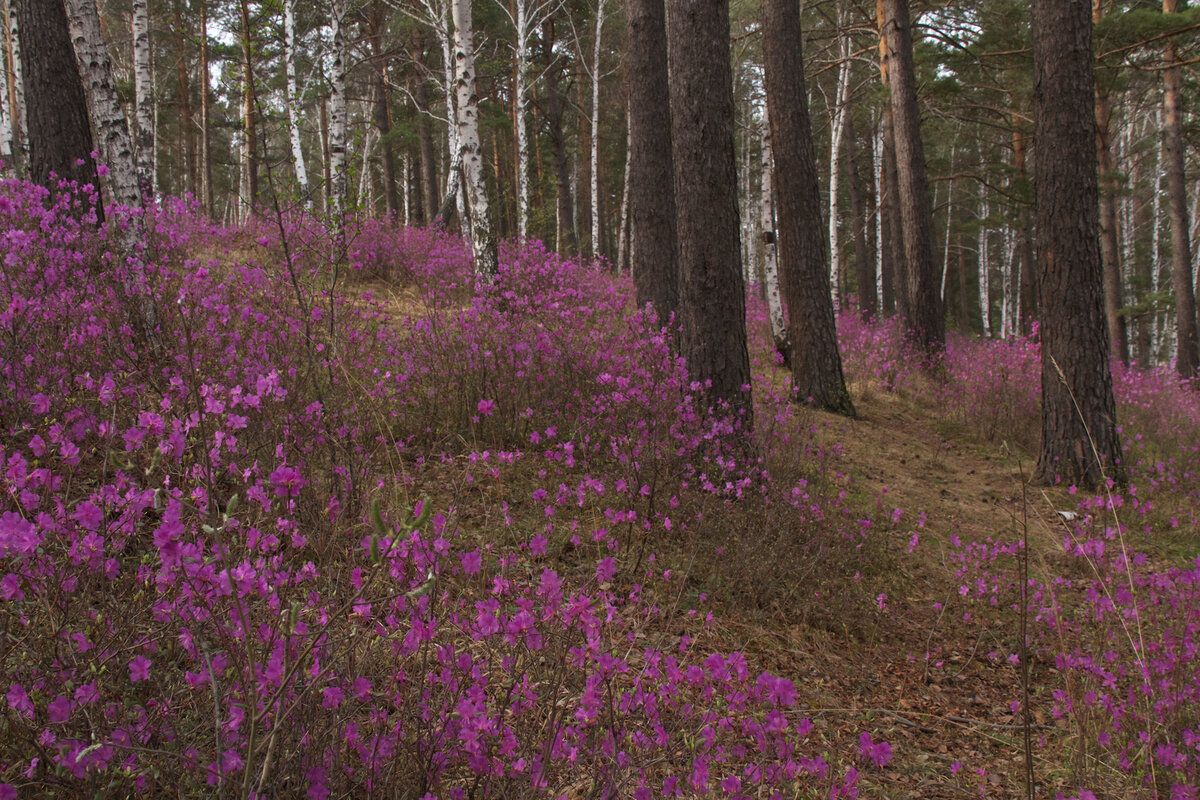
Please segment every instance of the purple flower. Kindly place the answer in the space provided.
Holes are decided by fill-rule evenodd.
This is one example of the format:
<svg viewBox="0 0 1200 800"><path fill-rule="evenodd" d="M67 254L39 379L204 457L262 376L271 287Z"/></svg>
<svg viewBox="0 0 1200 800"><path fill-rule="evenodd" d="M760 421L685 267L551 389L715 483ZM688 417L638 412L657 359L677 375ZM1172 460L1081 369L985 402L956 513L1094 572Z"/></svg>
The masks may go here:
<svg viewBox="0 0 1200 800"><path fill-rule="evenodd" d="M860 736L860 754L866 760L873 762L876 767L884 767L892 758L892 749L890 744L886 742L874 743L869 732L864 731Z"/></svg>
<svg viewBox="0 0 1200 800"><path fill-rule="evenodd" d="M140 655L130 661L128 665L130 673L130 678L132 682L140 682L148 679L152 661Z"/></svg>
<svg viewBox="0 0 1200 800"><path fill-rule="evenodd" d="M270 482L275 486L275 496L280 497L298 497L303 486L307 485L308 482L297 469L285 465L274 470L269 477Z"/></svg>
<svg viewBox="0 0 1200 800"><path fill-rule="evenodd" d="M18 512L6 511L0 518L0 555L15 555L33 553L41 543L41 539L34 525L23 518Z"/></svg>
<svg viewBox="0 0 1200 800"><path fill-rule="evenodd" d="M71 715L73 705L71 699L64 695L59 695L48 705L48 719L50 723L63 723L68 721Z"/></svg>
<svg viewBox="0 0 1200 800"><path fill-rule="evenodd" d="M481 570L482 564L482 558L480 550L476 549L467 553L463 553L460 558L463 571L468 574L476 574Z"/></svg>
<svg viewBox="0 0 1200 800"><path fill-rule="evenodd" d="M596 571L596 575L598 582L602 583L611 582L616 574L616 566L613 557L607 557L597 564Z"/></svg>
<svg viewBox="0 0 1200 800"><path fill-rule="evenodd" d="M477 405L477 410L480 415L485 416L491 416L497 410L497 405L495 401L491 399L483 399Z"/></svg>

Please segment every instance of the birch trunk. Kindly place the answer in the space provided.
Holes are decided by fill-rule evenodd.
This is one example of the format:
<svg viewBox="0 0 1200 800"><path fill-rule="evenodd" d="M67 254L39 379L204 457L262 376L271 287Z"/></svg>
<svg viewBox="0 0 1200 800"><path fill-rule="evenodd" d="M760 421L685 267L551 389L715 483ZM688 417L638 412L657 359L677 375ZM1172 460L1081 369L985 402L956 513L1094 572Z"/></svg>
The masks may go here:
<svg viewBox="0 0 1200 800"><path fill-rule="evenodd" d="M979 220L978 245L977 251L978 257L980 312L983 336L991 337L990 277L989 262L987 219L989 212L986 198L981 201Z"/></svg>
<svg viewBox="0 0 1200 800"><path fill-rule="evenodd" d="M8 167L12 168L16 166L14 156L16 150L14 144L14 108L9 90L8 70L3 58L0 58L0 157Z"/></svg>
<svg viewBox="0 0 1200 800"><path fill-rule="evenodd" d="M529 211L529 173L528 101L526 76L529 66L529 40L530 26L527 0L516 0L516 34L517 38L514 94L515 98L517 151L517 224L518 240L524 242L528 237Z"/></svg>
<svg viewBox="0 0 1200 800"><path fill-rule="evenodd" d="M944 308L946 301L946 287L950 261L950 242L952 223L954 177L954 161L956 153L956 145L952 145L950 155L950 176L947 189L947 205L943 254L943 263L939 294Z"/></svg>
<svg viewBox="0 0 1200 800"><path fill-rule="evenodd" d="M9 96L14 140L14 154L20 162L24 163L24 146L27 140L27 123L24 85L18 27L17 0L6 0L6 32L8 62L11 67L10 74Z"/></svg>
<svg viewBox="0 0 1200 800"><path fill-rule="evenodd" d="M831 294L835 310L841 309L841 257L838 230L839 226L838 199L840 184L840 160L845 121L850 72L850 62L848 51L849 39L843 37L834 107L829 162L830 166L828 224L830 251L830 276ZM841 12L839 11L838 25L840 29Z"/></svg>
<svg viewBox="0 0 1200 800"><path fill-rule="evenodd" d="M346 49L343 30L346 12L345 0L332 0L332 24L333 58L331 80L329 138L329 154L332 212L339 230L344 224L348 195L348 179L346 165L347 127L346 69Z"/></svg>
<svg viewBox="0 0 1200 800"><path fill-rule="evenodd" d="M617 274L629 272L630 258L629 246L630 242L630 231L629 204L631 180L630 165L631 161L632 139L627 114L626 127L626 152L622 185L622 196L620 212L620 222L617 263Z"/></svg>
<svg viewBox="0 0 1200 800"><path fill-rule="evenodd" d="M242 179L240 184L244 192L242 205L243 213L252 216L255 212L258 194L258 173L256 115L256 99L249 9L248 0L240 0L242 65L243 71L242 102L243 128Z"/></svg>
<svg viewBox="0 0 1200 800"><path fill-rule="evenodd" d="M1163 137L1159 136L1156 143L1155 163L1153 184L1154 188L1151 205L1153 210L1152 219L1151 249L1152 271L1152 292L1156 294L1160 291L1162 270L1161 257L1161 212L1163 153ZM1154 321L1153 342L1152 347L1157 360L1162 351L1166 320L1156 312ZM1163 130L1163 112L1160 106L1158 117L1159 130Z"/></svg>
<svg viewBox="0 0 1200 800"><path fill-rule="evenodd" d="M786 368L791 369L790 342L780 294L778 275L776 222L772 175L773 165L769 124L764 121L761 132L761 150L762 154L760 214L762 246L762 258L766 298L773 342L776 350Z"/></svg>
<svg viewBox="0 0 1200 800"><path fill-rule="evenodd" d="M138 178L143 195L152 196L155 189L153 184L155 139L154 129L153 78L151 71L151 58L148 5L147 0L133 0L131 25L133 41L134 66L135 114L136 125L135 148Z"/></svg>
<svg viewBox="0 0 1200 800"><path fill-rule="evenodd" d="M296 53L295 8L296 0L284 0L286 93L285 98L292 158L296 180L306 207L311 211L312 207L308 176L300 136L296 70L295 59Z"/></svg>
<svg viewBox="0 0 1200 800"><path fill-rule="evenodd" d="M498 255L496 242L492 234L489 216L489 200L485 182L479 134L478 98L476 93L471 0L454 0L452 9L454 25L454 62L457 74L457 94L459 154L469 200L471 235L476 275L488 284L493 284L498 276Z"/></svg>
<svg viewBox="0 0 1200 800"><path fill-rule="evenodd" d="M591 249L593 258L599 258L603 252L600 227L601 212L600 195L599 146L599 131L600 111L599 107L601 36L605 12L605 0L597 0L596 19L591 68L592 86L592 103L590 149L591 242Z"/></svg>

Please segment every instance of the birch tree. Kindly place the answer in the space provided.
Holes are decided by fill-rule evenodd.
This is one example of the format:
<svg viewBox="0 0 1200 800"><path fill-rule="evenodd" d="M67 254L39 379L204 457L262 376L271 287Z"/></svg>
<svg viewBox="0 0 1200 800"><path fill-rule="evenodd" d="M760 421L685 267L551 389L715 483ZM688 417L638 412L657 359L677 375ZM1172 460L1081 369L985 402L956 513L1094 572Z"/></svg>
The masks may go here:
<svg viewBox="0 0 1200 800"><path fill-rule="evenodd" d="M777 238L772 173L774 168L771 147L770 126L766 119L766 111L764 107L760 134L761 156L760 220L762 235L762 258L766 300L774 347L787 369L791 367L790 343L779 288L777 256Z"/></svg>
<svg viewBox="0 0 1200 800"><path fill-rule="evenodd" d="M591 119L590 164L591 232L590 246L593 257L599 257L602 251L600 226L601 218L599 154L600 89L601 47L601 36L606 4L605 0L598 0L596 10L595 31L591 66L592 110Z"/></svg>
<svg viewBox="0 0 1200 800"><path fill-rule="evenodd" d="M151 69L151 50L148 7L148 0L133 0L131 19L133 43L136 134L134 138L138 179L143 195L152 195L155 189L154 182L155 128L154 124L153 81Z"/></svg>
<svg viewBox="0 0 1200 800"><path fill-rule="evenodd" d="M479 114L475 78L471 0L453 0L454 42L454 62L457 74L456 94L458 123L459 155L469 198L472 246L474 255L476 275L489 284L494 282L498 276L498 257L497 244L492 234L489 216L489 204L479 137Z"/></svg>
<svg viewBox="0 0 1200 800"><path fill-rule="evenodd" d="M292 157L297 183L306 206L311 210L312 206L308 176L300 137L296 63L295 0L284 0L286 93L285 100Z"/></svg>
<svg viewBox="0 0 1200 800"><path fill-rule="evenodd" d="M10 107L14 141L14 156L18 162L25 162L23 149L28 140L24 82L22 65L17 8L18 0L5 0L6 17L4 21L7 44L7 59L10 66L8 76L10 80L9 93Z"/></svg>
<svg viewBox="0 0 1200 800"><path fill-rule="evenodd" d="M346 65L347 55L344 36L346 0L332 0L331 28L333 52L329 109L329 153L332 212L339 230L341 230L347 206L348 192L348 179L346 165L347 130Z"/></svg>
<svg viewBox="0 0 1200 800"><path fill-rule="evenodd" d="M11 168L16 166L14 160L15 154L13 105L10 101L9 82L8 72L4 57L0 57L0 158L4 161L5 165Z"/></svg>
<svg viewBox="0 0 1200 800"><path fill-rule="evenodd" d="M834 309L840 308L841 264L838 230L839 225L838 196L840 185L840 171L841 149L844 136L850 73L849 38L844 36L841 41L837 84L834 103L829 160L828 228L830 248L830 285ZM838 27L840 30L842 13L839 7L838 18Z"/></svg>

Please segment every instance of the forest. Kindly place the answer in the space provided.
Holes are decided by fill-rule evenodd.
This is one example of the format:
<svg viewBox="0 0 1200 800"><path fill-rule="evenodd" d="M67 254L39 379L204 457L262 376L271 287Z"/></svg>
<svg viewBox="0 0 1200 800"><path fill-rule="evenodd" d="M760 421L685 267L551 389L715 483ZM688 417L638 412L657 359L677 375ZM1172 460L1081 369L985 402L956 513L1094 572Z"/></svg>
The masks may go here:
<svg viewBox="0 0 1200 800"><path fill-rule="evenodd" d="M474 798L1200 798L1200 245L1200 9L1183 0L316 0L0 0L0 797Z"/></svg>

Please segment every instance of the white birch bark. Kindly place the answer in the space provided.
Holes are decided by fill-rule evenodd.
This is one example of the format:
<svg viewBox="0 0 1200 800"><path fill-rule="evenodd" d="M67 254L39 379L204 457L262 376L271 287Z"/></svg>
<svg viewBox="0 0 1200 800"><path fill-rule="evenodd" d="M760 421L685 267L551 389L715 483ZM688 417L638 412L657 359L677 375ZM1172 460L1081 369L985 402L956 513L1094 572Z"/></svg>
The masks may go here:
<svg viewBox="0 0 1200 800"><path fill-rule="evenodd" d="M357 194L356 207L360 209L371 208L373 204L373 198L370 193L373 185L371 178L371 165L370 160L374 149L378 131L372 126L368 126L363 145L361 168L359 175L359 184Z"/></svg>
<svg viewBox="0 0 1200 800"><path fill-rule="evenodd" d="M631 148L632 140L627 115L626 132L626 147L620 215L620 225L617 260L617 274L627 273L630 269L630 234L629 201L631 176L630 176Z"/></svg>
<svg viewBox="0 0 1200 800"><path fill-rule="evenodd" d="M596 20L591 69L592 87L590 174L591 213L591 250L593 258L598 258L602 254L600 223L601 219L599 181L599 121L600 117L599 102L600 78L601 37L606 5L605 0L598 0L596 11Z"/></svg>
<svg viewBox="0 0 1200 800"><path fill-rule="evenodd" d="M981 200L977 251L978 257L980 312L983 333L984 337L991 337L990 302L990 281L987 220L989 211L987 202L985 198Z"/></svg>
<svg viewBox="0 0 1200 800"><path fill-rule="evenodd" d="M842 38L841 53L833 115L830 152L829 206L828 220L830 247L830 274L832 298L835 311L841 308L840 292L841 278L841 263L838 230L838 196L840 180L840 160L842 140L844 136L846 108L851 64L848 50L849 38Z"/></svg>
<svg viewBox="0 0 1200 800"><path fill-rule="evenodd" d="M12 119L15 138L19 141L24 142L26 138L24 134L26 127L26 110L21 56L16 8L16 0L7 0L7 20L11 66L12 94L15 99L15 106L12 110Z"/></svg>
<svg viewBox="0 0 1200 800"><path fill-rule="evenodd" d="M15 166L13 157L14 151L14 115L10 103L10 98L7 66L4 58L0 57L0 158L10 170Z"/></svg>
<svg viewBox="0 0 1200 800"><path fill-rule="evenodd" d="M1001 263L1002 279L1001 338L1009 338L1016 331L1016 291L1017 287L1016 272L1013 268L1016 251L1016 238L1012 228L1006 225L1003 231L1003 255Z"/></svg>
<svg viewBox="0 0 1200 800"><path fill-rule="evenodd" d="M1161 260L1160 236L1161 230L1161 199L1164 193L1162 185L1163 173L1163 136L1156 136L1156 144L1152 200L1152 235L1151 242L1152 264L1152 290L1156 295L1160 288ZM1174 326L1169 324L1169 316L1164 321L1161 314L1155 314L1152 348L1156 355L1160 353L1163 346L1163 337L1164 327L1174 331ZM1158 114L1158 131L1165 129L1161 102ZM1173 363L1173 354L1167 363Z"/></svg>
<svg viewBox="0 0 1200 800"><path fill-rule="evenodd" d="M345 0L332 0L332 13L331 17L333 48L330 103L330 128L329 137L331 196L334 216L340 229L342 225L348 197L348 179L346 165L347 127L346 68L347 56L343 29L345 21L346 9Z"/></svg>
<svg viewBox="0 0 1200 800"><path fill-rule="evenodd" d="M782 306L778 277L777 255L773 190L772 185L773 164L769 126L765 124L766 114L761 129L762 174L761 183L760 217L763 236L762 254L764 269L765 291L773 340L777 351L785 354L788 349L788 333Z"/></svg>
<svg viewBox="0 0 1200 800"><path fill-rule="evenodd" d="M876 285L876 296L879 300L882 310L883 284L883 252L885 245L883 234L882 166L883 150L883 135L879 125L875 125L876 130L872 158L875 205L874 212L874 220L876 232L875 263Z"/></svg>
<svg viewBox="0 0 1200 800"><path fill-rule="evenodd" d="M472 247L474 254L476 275L488 284L493 283L498 275L498 256L489 221L489 203L484 176L479 134L478 100L475 79L471 0L454 0L452 9L454 26L454 62L457 74L456 93L457 105L459 150L469 202Z"/></svg>
<svg viewBox="0 0 1200 800"><path fill-rule="evenodd" d="M286 93L285 98L289 131L289 135L296 180L307 208L311 210L312 206L309 183L300 136L296 65L295 0L284 0Z"/></svg>
<svg viewBox="0 0 1200 800"><path fill-rule="evenodd" d="M956 143L951 148L949 164L950 164L950 176L947 189L947 204L945 234L943 249L943 266L941 279L940 294L943 305L945 304L947 279L950 263L950 245L953 214L954 165L956 151ZM936 201L934 207L936 208Z"/></svg>
<svg viewBox="0 0 1200 800"><path fill-rule="evenodd" d="M152 195L155 188L153 184L153 173L155 138L154 133L153 78L151 70L151 58L148 5L147 0L133 0L131 18L134 61L135 116L136 127L135 142L136 165L140 187L144 195Z"/></svg>

